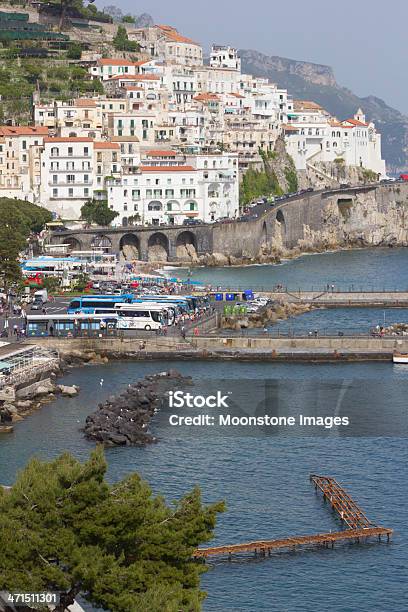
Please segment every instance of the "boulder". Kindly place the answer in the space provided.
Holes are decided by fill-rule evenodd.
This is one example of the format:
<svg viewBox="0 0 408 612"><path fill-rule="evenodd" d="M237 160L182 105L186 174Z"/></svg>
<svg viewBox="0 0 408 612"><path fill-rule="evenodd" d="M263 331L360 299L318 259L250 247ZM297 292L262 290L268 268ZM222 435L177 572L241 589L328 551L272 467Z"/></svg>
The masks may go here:
<svg viewBox="0 0 408 612"><path fill-rule="evenodd" d="M79 388L75 385L70 386L62 385L58 385L58 389L60 393L64 396L73 397L77 395L78 394Z"/></svg>

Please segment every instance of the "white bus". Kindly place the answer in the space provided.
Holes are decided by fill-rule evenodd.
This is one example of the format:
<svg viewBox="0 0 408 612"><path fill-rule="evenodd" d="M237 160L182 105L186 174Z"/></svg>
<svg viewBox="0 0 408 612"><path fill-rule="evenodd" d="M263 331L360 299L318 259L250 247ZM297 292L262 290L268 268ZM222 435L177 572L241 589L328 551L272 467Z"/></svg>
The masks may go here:
<svg viewBox="0 0 408 612"><path fill-rule="evenodd" d="M155 304L142 304L119 304L115 309L118 319L117 325L118 329L139 330L144 330L148 331L161 329L163 325L167 324L167 312L161 305Z"/></svg>

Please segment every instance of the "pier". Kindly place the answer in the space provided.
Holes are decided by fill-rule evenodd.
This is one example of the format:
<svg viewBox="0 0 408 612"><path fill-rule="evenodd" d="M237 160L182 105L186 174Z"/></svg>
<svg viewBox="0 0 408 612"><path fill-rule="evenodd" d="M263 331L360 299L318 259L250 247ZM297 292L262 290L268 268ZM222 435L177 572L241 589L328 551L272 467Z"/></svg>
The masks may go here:
<svg viewBox="0 0 408 612"><path fill-rule="evenodd" d="M270 556L272 552L277 550L290 552L309 547L316 547L334 548L336 542L341 543L359 543L367 541L371 538L376 538L380 543L382 536L386 537L388 543L393 532L392 529L379 526L370 521L356 503L340 484L333 478L325 476L320 476L312 474L309 479L315 485L316 491L320 490L323 494L323 498L329 502L333 510L337 512L340 518L349 528L342 531L290 537L272 540L264 540L197 549L194 553L193 557L204 559L215 556L227 556L230 560L233 554L248 553L263 556Z"/></svg>
<svg viewBox="0 0 408 612"><path fill-rule="evenodd" d="M278 292L265 290L259 292L263 295L275 301L280 301L283 299L287 302L301 304L311 304L327 308L356 307L381 308L404 308L408 307L408 291L339 291L335 290L319 291L297 291L287 290Z"/></svg>

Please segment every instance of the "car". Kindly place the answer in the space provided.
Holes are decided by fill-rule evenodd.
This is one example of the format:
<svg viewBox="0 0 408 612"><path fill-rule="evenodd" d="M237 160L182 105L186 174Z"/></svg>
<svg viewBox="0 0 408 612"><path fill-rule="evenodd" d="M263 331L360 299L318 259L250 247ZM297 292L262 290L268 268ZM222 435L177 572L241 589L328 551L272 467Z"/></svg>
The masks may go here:
<svg viewBox="0 0 408 612"><path fill-rule="evenodd" d="M310 187L306 189L306 192L313 192L314 190L314 188L312 187Z"/></svg>
<svg viewBox="0 0 408 612"><path fill-rule="evenodd" d="M197 219L188 218L183 220L183 225L186 226L190 226L197 225L202 223L203 222Z"/></svg>
<svg viewBox="0 0 408 612"><path fill-rule="evenodd" d="M342 189L350 188L351 185L347 183L341 183L340 186L341 190Z"/></svg>

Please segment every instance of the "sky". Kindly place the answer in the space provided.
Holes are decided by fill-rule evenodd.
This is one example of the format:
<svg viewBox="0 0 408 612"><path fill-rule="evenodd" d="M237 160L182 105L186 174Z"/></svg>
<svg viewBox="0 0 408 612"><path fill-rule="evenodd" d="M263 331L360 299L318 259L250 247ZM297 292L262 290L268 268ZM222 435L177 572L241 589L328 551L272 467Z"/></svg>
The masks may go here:
<svg viewBox="0 0 408 612"><path fill-rule="evenodd" d="M97 0L97 6L113 4L119 7L123 12L137 15L146 12L152 15L155 23L173 25L183 34L192 38L208 49L212 43L227 44L240 48L254 49L264 53L329 65L333 68L338 83L347 87L360 96L375 95L408 115L407 42L408 0L293 0L286 2L279 0L206 0L138 0Z"/></svg>

